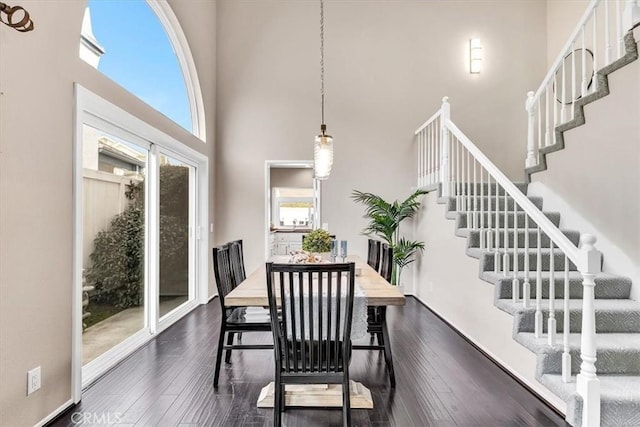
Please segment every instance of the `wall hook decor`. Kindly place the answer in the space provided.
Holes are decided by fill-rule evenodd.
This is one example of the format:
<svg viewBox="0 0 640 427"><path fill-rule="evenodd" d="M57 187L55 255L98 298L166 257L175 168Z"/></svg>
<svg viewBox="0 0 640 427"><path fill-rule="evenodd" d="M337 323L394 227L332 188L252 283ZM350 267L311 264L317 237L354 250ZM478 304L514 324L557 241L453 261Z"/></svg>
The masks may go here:
<svg viewBox="0 0 640 427"><path fill-rule="evenodd" d="M30 17L29 13L21 6L10 6L0 1L0 21L10 27L15 29L20 32L26 32L34 30L34 24Z"/></svg>

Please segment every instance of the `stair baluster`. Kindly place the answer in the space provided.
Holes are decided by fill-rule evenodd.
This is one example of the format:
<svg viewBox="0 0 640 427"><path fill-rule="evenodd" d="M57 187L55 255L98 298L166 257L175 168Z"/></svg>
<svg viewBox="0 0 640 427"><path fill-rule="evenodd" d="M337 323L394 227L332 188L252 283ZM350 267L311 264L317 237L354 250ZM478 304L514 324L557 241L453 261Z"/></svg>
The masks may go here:
<svg viewBox="0 0 640 427"><path fill-rule="evenodd" d="M446 127L447 120L449 119L450 109L448 101L448 97L443 97L439 123L440 127L440 134L442 142L442 173L441 171L443 186L443 196L448 197L451 193L449 186L452 180L449 164L450 148L449 135L449 131Z"/></svg>
<svg viewBox="0 0 640 427"><path fill-rule="evenodd" d="M432 185L435 181L434 177L435 169L435 141L433 137L433 129L431 126L428 131L429 149L429 164L428 183Z"/></svg>
<svg viewBox="0 0 640 427"><path fill-rule="evenodd" d="M562 83L561 100L562 98L561 119L561 124L565 123L567 121L566 100L567 100L566 95L566 78L565 63L563 60L562 65L562 71L561 75Z"/></svg>
<svg viewBox="0 0 640 427"><path fill-rule="evenodd" d="M536 338L542 338L543 328L542 326L543 320L541 308L542 290L542 277L541 271L542 267L541 262L541 230L539 225L537 223L537 241L536 264L536 310L534 319L535 323L535 328L534 330Z"/></svg>
<svg viewBox="0 0 640 427"><path fill-rule="evenodd" d="M487 190L488 195L487 200L487 224L486 239L487 249L490 254L493 246L492 233L492 211L491 207L492 199L492 192L491 175L487 170Z"/></svg>
<svg viewBox="0 0 640 427"><path fill-rule="evenodd" d="M530 266L529 259L530 254L529 241L529 217L525 211L525 215L524 234L525 232L524 243L525 250L524 259L524 267L523 271L524 275L523 290L523 307L527 309L530 305L530 295L529 270Z"/></svg>
<svg viewBox="0 0 640 427"><path fill-rule="evenodd" d="M486 249L485 230L485 213L484 206L485 208L484 199L484 193L485 195L484 186L484 170L480 164L480 212L479 216L480 222L480 245L482 250Z"/></svg>
<svg viewBox="0 0 640 427"><path fill-rule="evenodd" d="M622 18L621 5L622 1L616 1L616 24L617 28L616 35L618 36L617 45L617 58L621 57L624 50L624 32L622 26ZM605 25L606 25L608 29L608 21ZM608 61L605 65L609 65Z"/></svg>
<svg viewBox="0 0 640 427"><path fill-rule="evenodd" d="M497 273L500 271L500 253L499 218L499 190L500 188L497 181L496 182L495 207L495 220L494 241L495 245L494 260L494 272Z"/></svg>
<svg viewBox="0 0 640 427"><path fill-rule="evenodd" d="M604 0L604 12L605 20L604 24L605 28L604 34L605 40L604 44L605 48L605 66L611 63L612 46L610 40L609 17L609 0ZM620 29L620 24L619 20L620 12L620 1L616 1L616 15L618 23L618 32ZM620 52L618 54L620 57Z"/></svg>
<svg viewBox="0 0 640 427"><path fill-rule="evenodd" d="M594 9L593 14L593 25L592 29L593 31L592 37L593 59L593 70L598 70L598 52L597 45L598 47L597 38L597 9ZM594 77L593 82L593 90L594 92L598 90L598 79Z"/></svg>
<svg viewBox="0 0 640 427"><path fill-rule="evenodd" d="M467 166L467 180L466 184L467 192L467 196L466 209L468 210L472 209L471 188L472 179L471 176L472 167L470 163L471 159L470 153L466 150ZM476 227L475 220L475 216L473 212L472 213L473 220L472 223L474 228Z"/></svg>
<svg viewBox="0 0 640 427"><path fill-rule="evenodd" d="M566 383L570 381L571 375L571 360L569 344L570 324L570 314L569 309L570 291L569 268L569 259L565 254L564 261L565 262L564 269L564 293L563 316L563 344L562 367L562 380Z"/></svg>
<svg viewBox="0 0 640 427"><path fill-rule="evenodd" d="M537 136L538 134L538 153L541 147L543 147L542 130L542 122L540 118L538 121ZM542 117L541 112L541 104L538 100L537 105L537 117L541 118Z"/></svg>
<svg viewBox="0 0 640 427"><path fill-rule="evenodd" d="M575 118L575 102L577 98L576 79L576 60L575 47L575 43L571 43L571 53L572 51L571 60L572 61L571 68L572 66L571 73L571 119Z"/></svg>
<svg viewBox="0 0 640 427"><path fill-rule="evenodd" d="M441 163L441 155L442 155L441 151L442 147L441 146L441 142L439 138L439 130L438 132L439 127L438 123L440 118L437 118L432 127L433 134L435 143L435 156L434 156L436 164L436 168L433 180L433 183L437 185L440 181L442 164Z"/></svg>
<svg viewBox="0 0 640 427"><path fill-rule="evenodd" d="M418 134L418 157L417 161L418 163L417 167L418 171L418 175L417 186L420 188L424 187L423 186L422 178L423 178L422 170L423 148L423 133L421 130Z"/></svg>
<svg viewBox="0 0 640 427"><path fill-rule="evenodd" d="M460 173L461 175L460 169L461 171L460 162L460 154L461 146L460 142L456 138L456 154L455 152L456 160L456 209L458 212L462 212L461 197L461 178Z"/></svg>
<svg viewBox="0 0 640 427"><path fill-rule="evenodd" d="M477 189L477 163L475 159L476 158L472 158L473 162L473 179L472 190L473 194L472 198L473 204L473 228L475 229L479 228L479 220L477 216L478 214L478 202L477 198L478 194Z"/></svg>
<svg viewBox="0 0 640 427"><path fill-rule="evenodd" d="M581 60L581 69L582 73L581 84L581 92L580 90L581 97L586 97L588 90L588 86L586 70L586 48L585 31L585 27L582 27L581 32L582 41Z"/></svg>
<svg viewBox="0 0 640 427"><path fill-rule="evenodd" d="M548 87L545 93L545 146L549 146L551 143L551 126L549 118L550 107L549 106L549 92Z"/></svg>
<svg viewBox="0 0 640 427"><path fill-rule="evenodd" d="M520 299L519 290L520 292L520 286L518 278L519 263L518 256L519 241L518 240L518 219L517 215L518 211L517 206L514 199L513 208L513 218L514 222L513 231L514 235L513 246L513 269L512 290L512 294L513 302L517 303Z"/></svg>
<svg viewBox="0 0 640 427"><path fill-rule="evenodd" d="M556 329L555 308L555 267L554 244L553 240L550 239L550 243L549 247L550 251L549 270L549 315L547 328L548 330L548 345L554 348L555 344L557 327Z"/></svg>
<svg viewBox="0 0 640 427"><path fill-rule="evenodd" d="M553 126L554 132L552 133L553 143L553 144L557 144L557 139L555 129L559 123L558 116L559 112L558 107L558 102L557 102L555 93L554 91L553 100ZM553 87L556 88L558 83L557 80L557 73L555 73L553 79ZM547 92L549 92L549 88L547 86Z"/></svg>
<svg viewBox="0 0 640 427"><path fill-rule="evenodd" d="M508 196L506 191L504 191L503 201L504 205L503 212L504 223L503 230L503 273L504 277L508 277L510 268L509 261L509 255L508 248L509 250L508 233L508 212L507 208L508 202Z"/></svg>
<svg viewBox="0 0 640 427"><path fill-rule="evenodd" d="M527 92L527 98L525 106L528 116L528 123L527 146L527 155L525 163L526 167L530 167L535 166L538 162L534 150L534 107L535 103L534 96L534 91Z"/></svg>

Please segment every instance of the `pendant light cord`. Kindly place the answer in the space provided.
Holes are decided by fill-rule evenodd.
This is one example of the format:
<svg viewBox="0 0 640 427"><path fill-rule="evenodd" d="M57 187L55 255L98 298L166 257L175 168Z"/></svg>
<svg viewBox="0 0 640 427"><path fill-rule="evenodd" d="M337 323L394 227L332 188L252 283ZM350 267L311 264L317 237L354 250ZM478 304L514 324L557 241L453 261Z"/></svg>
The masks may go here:
<svg viewBox="0 0 640 427"><path fill-rule="evenodd" d="M321 114L322 122L323 126L325 122L324 117L324 95L325 97L324 88L324 1L320 0L320 69L321 91Z"/></svg>

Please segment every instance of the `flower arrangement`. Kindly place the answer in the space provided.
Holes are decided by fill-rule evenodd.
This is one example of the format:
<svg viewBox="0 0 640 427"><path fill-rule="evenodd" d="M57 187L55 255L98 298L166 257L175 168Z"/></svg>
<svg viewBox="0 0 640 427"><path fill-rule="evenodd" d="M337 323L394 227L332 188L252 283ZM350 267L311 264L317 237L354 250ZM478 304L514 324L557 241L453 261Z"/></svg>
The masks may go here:
<svg viewBox="0 0 640 427"><path fill-rule="evenodd" d="M321 229L317 229L312 231L304 237L302 247L304 251L318 253L331 251L331 246L333 238L331 236L326 230Z"/></svg>

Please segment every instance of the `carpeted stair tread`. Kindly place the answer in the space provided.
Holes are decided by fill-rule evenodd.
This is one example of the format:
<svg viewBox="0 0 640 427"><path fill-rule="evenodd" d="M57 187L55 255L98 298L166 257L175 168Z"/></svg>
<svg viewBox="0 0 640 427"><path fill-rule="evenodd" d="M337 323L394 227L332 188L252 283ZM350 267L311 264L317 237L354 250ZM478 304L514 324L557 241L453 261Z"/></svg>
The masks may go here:
<svg viewBox="0 0 640 427"><path fill-rule="evenodd" d="M640 333L640 303L627 299L600 299L594 301L596 327L597 333ZM524 308L521 302L514 303L509 299L502 299L495 301L496 307L514 316L514 332L533 332L535 328L535 301L531 301L530 307ZM577 332L581 331L582 315L582 300L569 300L570 332ZM555 308L556 328L558 332L562 332L564 328L563 321L564 317L563 300L557 299L554 304ZM543 332L547 331L547 319L549 315L549 300L541 300L541 310L543 318Z"/></svg>
<svg viewBox="0 0 640 427"><path fill-rule="evenodd" d="M632 283L631 278L605 273L599 273L595 279L596 284L595 291L595 295L596 299L629 299ZM494 284L496 287L495 295L497 299L510 299L512 296L512 284L513 274L505 278L501 272L497 273L490 271L485 271L480 274L480 278L485 281ZM583 278L581 273L577 271L569 271L569 280L570 298L579 300L582 296L583 288L582 284ZM562 298L564 295L564 272L555 272L555 294L556 298ZM548 298L549 283L550 275L550 271L541 271L542 287L542 295L544 299ZM536 271L529 271L530 295L531 299L535 297L536 287ZM519 270L517 277L520 283L520 294L522 297L522 288L524 281L524 272Z"/></svg>
<svg viewBox="0 0 640 427"><path fill-rule="evenodd" d="M598 375L601 398L601 427L640 427L640 376L622 375ZM560 374L545 374L540 377L539 382L567 402L567 421L576 426L581 425L582 398L576 391L576 376L572 376L570 382L564 384Z"/></svg>
<svg viewBox="0 0 640 427"><path fill-rule="evenodd" d="M597 372L603 374L613 374L640 375L640 333L605 333L597 335L597 359L596 364ZM563 344L564 334L557 334L554 347L548 345L548 336L545 334L536 339L534 332L520 332L515 335L515 340L538 355L538 363L537 370L538 374L555 373L562 373L562 356L564 349ZM572 362L572 373L578 373L581 361L580 355L581 341L581 333L569 333L569 352Z"/></svg>
<svg viewBox="0 0 640 427"><path fill-rule="evenodd" d="M468 238L468 247L476 248L480 248L480 239L481 231L485 236L486 241L487 229L485 224L485 228L481 230L477 228L460 228L456 230L456 235L460 237L464 237ZM575 245L578 245L580 238L580 232L575 230L561 230L566 237ZM537 229L529 229L529 247L537 247ZM518 229L517 234L518 247L525 248L525 231L522 229ZM507 230L509 246L513 246L514 240L514 229L512 228ZM542 234L541 243L542 247L549 247L550 241L546 235ZM503 241L503 232L501 232L501 241Z"/></svg>
<svg viewBox="0 0 640 427"><path fill-rule="evenodd" d="M603 333L597 335L597 345L598 351L603 350L611 351L627 348L637 352L640 358L640 333ZM555 347L549 346L546 334L540 338L536 338L534 332L521 332L516 335L516 340L537 353L563 352L563 335L558 333ZM580 349L581 343L581 333L569 333L569 347L572 349Z"/></svg>
<svg viewBox="0 0 640 427"><path fill-rule="evenodd" d="M475 194L480 195L484 194L485 196L488 195L489 187L488 183L483 183L482 185L477 181L475 185L471 182L467 187L467 183L462 183L465 185L465 189L469 189L469 193L473 195ZM520 192L526 195L528 183L524 182L512 182ZM491 187L491 193L494 197L496 193L496 188L498 188L498 195L504 196L505 193L503 188L500 186L496 187L496 183L492 183L490 187ZM445 203L447 198L443 197L439 197L437 201L441 204ZM440 186L439 188L439 194L443 194Z"/></svg>
<svg viewBox="0 0 640 427"><path fill-rule="evenodd" d="M551 259L553 256L554 264L554 272L562 273L564 269L565 255L561 250L556 248L552 251L547 248L543 248L540 252L541 271L547 271L551 270ZM467 248L466 252L469 256L480 259L479 274L486 271L495 271L495 252L490 252L476 248ZM533 273L537 268L538 252L534 249L530 249L528 254L529 266L529 271ZM516 249L518 271L524 270L526 253L524 249ZM509 259L508 268L510 272L513 271L516 263L513 256L513 249L508 251ZM499 256L499 271L502 271L503 253L501 250ZM569 271L577 271L577 267L569 261Z"/></svg>
<svg viewBox="0 0 640 427"><path fill-rule="evenodd" d="M504 211L505 201L505 196L497 196L497 202L494 194L490 199L488 195L480 196L482 195L463 195L458 201L455 196L446 198L446 208L450 211L456 211L459 205L468 207L470 211L475 211L479 212L482 206L486 212L486 210L495 209L497 205L499 210ZM530 196L528 198L538 209L542 209L543 205L543 201L542 197ZM514 200L511 196L507 196L506 199L507 212L513 213ZM519 206L518 210L523 210Z"/></svg>
<svg viewBox="0 0 640 427"><path fill-rule="evenodd" d="M594 304L596 312L601 311L613 311L626 312L638 312L640 315L640 303L629 299L595 299ZM535 301L531 301L531 306L526 308L522 306L522 302L515 303L510 299L501 299L496 301L496 306L511 314L536 311ZM569 302L569 311L581 311L583 302L582 299L571 299ZM555 299L554 302L554 308L558 311L563 310L564 300ZM541 300L541 309L547 311L550 305L548 298Z"/></svg>
<svg viewBox="0 0 640 427"><path fill-rule="evenodd" d="M456 228L468 228L470 214L466 212L448 211L445 213L447 219L452 219L456 220ZM542 212L555 226L558 226L560 221L560 212ZM523 229L525 224L525 212L519 211L516 214L518 228ZM512 228L514 223L513 212L508 212L506 221L508 228ZM503 227L505 223L504 212L500 211L498 213L498 223L499 227ZM488 213L484 212L484 218L485 224L488 224ZM528 219L532 230L536 228L531 219ZM492 222L495 227L495 212L492 215ZM480 215L477 215L478 221L480 220Z"/></svg>

